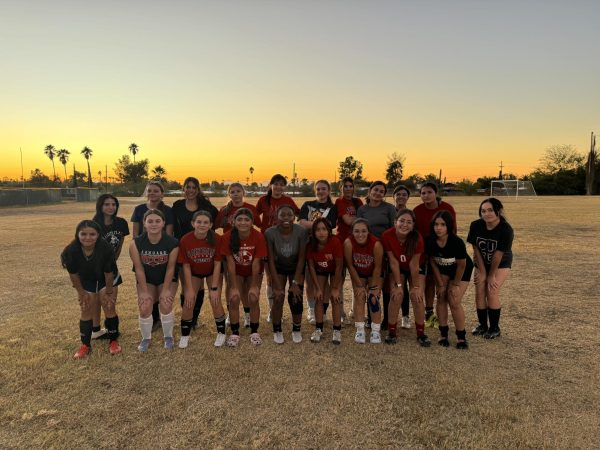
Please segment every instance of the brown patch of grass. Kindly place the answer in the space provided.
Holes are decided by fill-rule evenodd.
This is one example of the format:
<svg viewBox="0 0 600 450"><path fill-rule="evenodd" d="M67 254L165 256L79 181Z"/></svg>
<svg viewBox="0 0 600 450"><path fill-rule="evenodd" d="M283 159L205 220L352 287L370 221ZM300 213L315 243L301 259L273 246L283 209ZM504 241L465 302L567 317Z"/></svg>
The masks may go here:
<svg viewBox="0 0 600 450"><path fill-rule="evenodd" d="M72 237L77 221L92 216L93 204L69 204L3 209L0 218L0 256L4 264L0 279L0 441L4 447L97 448L133 447L304 448L404 447L409 448L517 448L596 447L598 426L599 336L596 319L598 266L597 237L600 233L600 198L583 197L506 200L508 217L516 232L514 270L503 291L502 338L491 343L471 337L469 352L438 348L420 349L415 342L413 330L402 330L399 344L393 347L353 344L354 327L344 328L342 346L332 346L330 324L326 324L325 341L315 346L308 341L312 327L303 324L304 343L291 344L289 312L284 313L285 346L274 345L263 307L262 333L266 344L253 350L244 329L240 349L213 348L214 328L209 308L203 307L202 327L193 334L188 350L163 351L159 331L148 354L140 356L135 349L139 340L133 274L125 251L119 263L126 280L119 293L123 355L110 357L106 342L95 342L93 355L83 362L70 359L78 344L78 306L66 273L59 267L58 254ZM463 238L482 198L450 198L458 213L460 234ZM473 288L469 290L464 301L468 326L475 323ZM128 219L138 199L122 199L121 215ZM435 342L437 331L427 331ZM346 303L351 299L346 282Z"/></svg>

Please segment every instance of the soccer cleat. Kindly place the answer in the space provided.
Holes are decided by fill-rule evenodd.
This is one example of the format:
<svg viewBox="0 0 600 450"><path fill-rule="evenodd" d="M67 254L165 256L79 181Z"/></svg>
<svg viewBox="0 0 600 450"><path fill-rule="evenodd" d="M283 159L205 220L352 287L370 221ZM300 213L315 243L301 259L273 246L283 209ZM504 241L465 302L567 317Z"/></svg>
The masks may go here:
<svg viewBox="0 0 600 450"><path fill-rule="evenodd" d="M164 337L164 348L168 350L170 350L174 348L174 341L173 337Z"/></svg>
<svg viewBox="0 0 600 450"><path fill-rule="evenodd" d="M217 335L214 344L215 347L221 347L225 344L226 340L226 335L223 333L217 333Z"/></svg>
<svg viewBox="0 0 600 450"><path fill-rule="evenodd" d="M189 336L181 336L180 339L178 346L181 349L187 348L189 343Z"/></svg>
<svg viewBox="0 0 600 450"><path fill-rule="evenodd" d="M150 339L142 339L142 340L138 346L138 351L143 353L147 352L150 345L151 341Z"/></svg>
<svg viewBox="0 0 600 450"><path fill-rule="evenodd" d="M240 339L240 336L238 335L230 335L228 339L227 337L226 345L229 347L237 347L239 343Z"/></svg>
<svg viewBox="0 0 600 450"><path fill-rule="evenodd" d="M412 324L409 316L402 316L401 324L401 328L408 329L412 328Z"/></svg>
<svg viewBox="0 0 600 450"><path fill-rule="evenodd" d="M386 344L393 345L397 343L398 341L398 340L397 336L389 334L388 334L385 339L384 341Z"/></svg>
<svg viewBox="0 0 600 450"><path fill-rule="evenodd" d="M273 338L275 343L278 344L283 344L284 342L284 340L283 333L279 331L273 334Z"/></svg>
<svg viewBox="0 0 600 450"><path fill-rule="evenodd" d="M382 342L381 335L380 333L376 331L372 331L370 337L370 343L373 344L381 344Z"/></svg>
<svg viewBox="0 0 600 450"><path fill-rule="evenodd" d="M366 341L366 337L364 331L359 331L357 330L355 334L355 342L360 344L364 344Z"/></svg>
<svg viewBox="0 0 600 450"><path fill-rule="evenodd" d="M486 339L494 339L501 336L501 333L499 328L493 328L495 329L490 329L485 333L483 337Z"/></svg>
<svg viewBox="0 0 600 450"><path fill-rule="evenodd" d="M250 328L250 321L251 323L250 317L250 313L244 313L244 327L246 328Z"/></svg>
<svg viewBox="0 0 600 450"><path fill-rule="evenodd" d="M261 337L259 333L257 331L256 333L252 333L250 336L250 341L253 346L258 346L262 344L263 342Z"/></svg>
<svg viewBox="0 0 600 450"><path fill-rule="evenodd" d="M437 321L437 317L435 314L431 314L425 321L425 326L430 328L434 328L436 327L435 325Z"/></svg>
<svg viewBox="0 0 600 450"><path fill-rule="evenodd" d="M440 323L438 317L434 315L431 321L432 323L432 328L439 329Z"/></svg>
<svg viewBox="0 0 600 450"><path fill-rule="evenodd" d="M484 326L480 324L478 324L472 331L472 335L477 336L482 336L487 333L488 329L487 326Z"/></svg>
<svg viewBox="0 0 600 450"><path fill-rule="evenodd" d="M458 341L456 345L456 348L460 350L467 350L469 347L468 343L465 339L464 341Z"/></svg>
<svg viewBox="0 0 600 450"><path fill-rule="evenodd" d="M122 351L122 349L120 345L117 340L114 340L110 342L109 347L109 351L111 355L115 355L121 353Z"/></svg>
<svg viewBox="0 0 600 450"><path fill-rule="evenodd" d="M318 329L315 329L310 338L311 342L317 343L320 342L322 333L322 330Z"/></svg>
<svg viewBox="0 0 600 450"><path fill-rule="evenodd" d="M308 308L307 316L307 320L309 323L309 324L313 325L317 322L316 321L315 315L314 308Z"/></svg>
<svg viewBox="0 0 600 450"><path fill-rule="evenodd" d="M93 331L91 337L92 340L99 339L100 339L104 336L107 335L107 330L105 329L101 329L98 331Z"/></svg>
<svg viewBox="0 0 600 450"><path fill-rule="evenodd" d="M294 343L301 343L303 339L300 331L292 331L292 339Z"/></svg>
<svg viewBox="0 0 600 450"><path fill-rule="evenodd" d="M91 352L91 347L84 344L81 344L80 348L79 349L73 356L74 359L82 359L88 356Z"/></svg>
<svg viewBox="0 0 600 450"><path fill-rule="evenodd" d="M431 342L427 336L423 334L423 335L418 336L417 339L418 342L421 347L430 347L431 343Z"/></svg>
<svg viewBox="0 0 600 450"><path fill-rule="evenodd" d="M341 344L341 331L339 330L333 330L332 337L332 342L337 345Z"/></svg>
<svg viewBox="0 0 600 450"><path fill-rule="evenodd" d="M438 341L438 345L442 346L443 347L449 347L450 344L448 339L446 338L440 338Z"/></svg>

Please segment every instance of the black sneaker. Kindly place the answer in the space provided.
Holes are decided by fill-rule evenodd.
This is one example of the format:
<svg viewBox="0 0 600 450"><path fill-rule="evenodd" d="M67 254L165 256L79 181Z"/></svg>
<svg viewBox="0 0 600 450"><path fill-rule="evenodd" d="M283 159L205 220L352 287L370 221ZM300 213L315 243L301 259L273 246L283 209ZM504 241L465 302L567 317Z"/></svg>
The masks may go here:
<svg viewBox="0 0 600 450"><path fill-rule="evenodd" d="M450 344L448 339L446 338L441 338L438 340L438 344L443 347L449 347Z"/></svg>
<svg viewBox="0 0 600 450"><path fill-rule="evenodd" d="M397 343L398 341L398 340L397 336L388 334L385 339L385 343L388 344L393 345Z"/></svg>
<svg viewBox="0 0 600 450"><path fill-rule="evenodd" d="M469 347L468 343L465 339L464 341L458 341L456 345L456 348L460 350L467 350Z"/></svg>
<svg viewBox="0 0 600 450"><path fill-rule="evenodd" d="M422 335L417 337L417 340L420 346L425 347L430 347L431 343L431 342L427 336L426 335Z"/></svg>
<svg viewBox="0 0 600 450"><path fill-rule="evenodd" d="M386 321L382 321L381 325L380 327L381 331L386 331L388 329L388 325Z"/></svg>
<svg viewBox="0 0 600 450"><path fill-rule="evenodd" d="M478 324L472 331L472 335L477 336L482 336L487 333L488 329L487 326L484 326L480 324Z"/></svg>
<svg viewBox="0 0 600 450"><path fill-rule="evenodd" d="M499 328L494 328L496 329L490 329L485 333L483 337L486 339L494 339L498 337L500 337L501 333Z"/></svg>

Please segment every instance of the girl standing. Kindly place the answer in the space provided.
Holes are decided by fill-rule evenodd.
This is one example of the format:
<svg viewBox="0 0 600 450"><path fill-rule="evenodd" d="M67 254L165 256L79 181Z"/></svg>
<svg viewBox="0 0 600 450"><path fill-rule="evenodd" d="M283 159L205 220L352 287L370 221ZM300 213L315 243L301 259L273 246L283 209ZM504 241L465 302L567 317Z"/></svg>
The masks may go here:
<svg viewBox="0 0 600 450"><path fill-rule="evenodd" d="M138 298L139 316L139 322L142 339L138 347L139 352L147 352L150 344L153 325L152 310L154 304L158 302L164 338L164 348L173 349L173 327L174 323L173 300L177 287L177 282L173 280L178 253L178 243L176 239L165 232L165 216L159 209L150 209L144 214L142 223L145 230L143 234L135 238L129 248L130 256L133 262L137 284L136 286Z"/></svg>
<svg viewBox="0 0 600 450"><path fill-rule="evenodd" d="M98 303L102 305L106 318L106 325L110 341L109 350L111 354L117 354L121 352L121 348L117 340L119 333L118 328L119 322L115 307L116 299L113 289L116 266L112 247L101 236L100 226L96 222L89 220L84 220L77 225L74 240L61 252L61 261L63 268L67 269L73 286L77 292L81 311L80 322L80 334L82 343L79 350L73 355L75 359L85 358L91 351L91 339L93 323L92 317Z"/></svg>
<svg viewBox="0 0 600 450"><path fill-rule="evenodd" d="M472 244L474 252L475 272L474 280L476 288L476 305L479 324L473 331L473 335L482 335L487 339L494 339L500 336L499 320L501 311L500 290L510 273L512 262L512 245L514 233L512 228L505 218L502 202L495 198L488 198L481 203L479 210L480 219L471 223L467 241Z"/></svg>
<svg viewBox="0 0 600 450"><path fill-rule="evenodd" d="M395 203L396 213L402 209L407 208L407 203L410 196L410 190L404 185L399 185L394 188L393 195ZM403 298L401 306L402 314L401 327L407 329L412 327L409 315L410 304L408 287L405 282Z"/></svg>

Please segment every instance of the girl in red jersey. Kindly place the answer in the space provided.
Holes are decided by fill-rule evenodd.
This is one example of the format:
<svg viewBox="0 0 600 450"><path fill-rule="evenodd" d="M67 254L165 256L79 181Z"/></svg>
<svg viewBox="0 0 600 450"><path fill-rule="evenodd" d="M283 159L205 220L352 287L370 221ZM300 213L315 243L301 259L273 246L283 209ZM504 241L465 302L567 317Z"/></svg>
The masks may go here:
<svg viewBox="0 0 600 450"><path fill-rule="evenodd" d="M227 340L227 346L236 347L239 343L239 305L242 298L246 296L250 311L251 344L256 346L262 344L262 340L258 332L260 313L259 297L264 263L263 259L268 256L266 243L262 233L253 228L253 216L251 210L241 207L234 215L234 227L230 232L223 234L220 250L221 255L226 257L227 265L229 289L229 305L230 323L232 334Z"/></svg>
<svg viewBox="0 0 600 450"><path fill-rule="evenodd" d="M292 208L296 216L299 214L300 210L292 198L284 194L284 189L288 182L282 174L274 174L269 183L269 187L266 195L260 197L257 203L256 208L261 217L261 232L264 234L267 229L275 225L277 221L277 211L280 206L287 205ZM271 322L271 310L273 302L273 293L271 283L270 274L267 270L267 295L269 306L269 311L267 321Z"/></svg>
<svg viewBox="0 0 600 450"><path fill-rule="evenodd" d="M395 203L396 213L402 209L407 208L407 203L410 196L410 191L407 186L403 185L398 185L394 188L393 195L394 201ZM401 307L402 311L402 316L401 327L406 329L410 329L412 327L409 315L410 303L408 287L405 282L403 299Z"/></svg>
<svg viewBox="0 0 600 450"><path fill-rule="evenodd" d="M341 277L343 265L343 249L339 239L333 236L330 222L323 217L319 217L313 222L312 233L308 246L307 257L309 274L315 287L315 298L316 302L315 309L316 328L311 337L311 342L319 342L323 331L324 316L331 299L332 307L333 331L332 340L334 344L341 344Z"/></svg>
<svg viewBox="0 0 600 450"><path fill-rule="evenodd" d="M425 241L430 234L432 218L438 211L445 210L451 214L454 222L454 234L457 234L456 221L456 214L454 208L449 204L441 200L438 196L438 186L434 183L428 182L421 187L420 192L422 203L414 208L417 223L416 224L417 230ZM438 320L434 313L435 281L431 272L426 278L425 295L426 304L425 315L426 325L430 327L438 327Z"/></svg>
<svg viewBox="0 0 600 450"><path fill-rule="evenodd" d="M254 226L258 227L262 232L262 223L257 210L255 206L244 201L245 190L241 183L234 182L228 186L228 193L230 200L225 206L220 209L215 221L215 229L222 228L224 233L229 231L233 228L234 216L238 209L243 207L249 209L252 213L254 217Z"/></svg>
<svg viewBox="0 0 600 450"><path fill-rule="evenodd" d="M355 318L364 318L364 306L366 301L371 312L371 331L370 342L376 344L381 343L380 327L381 323L381 308L379 299L382 291L382 279L381 275L384 250L382 244L370 233L367 220L359 218L354 221L351 228L351 235L344 241L344 255L347 268L351 278L354 294L354 306ZM356 330L355 342L365 344L365 321L355 321Z"/></svg>
<svg viewBox="0 0 600 450"><path fill-rule="evenodd" d="M429 347L431 342L424 332L424 287L426 270L423 240L415 227L416 218L412 210L404 209L398 212L393 228L383 233L381 240L390 262L392 286L388 322L388 335L385 342L393 345L397 342L396 329L396 323L403 295L405 279L409 281L410 289L409 294L413 307L418 343L424 347Z"/></svg>
<svg viewBox="0 0 600 450"><path fill-rule="evenodd" d="M190 332L193 325L193 313L195 304L198 299L199 292L204 289L204 279L209 290L209 296L217 331L217 335L214 345L220 348L225 342L225 314L220 300L222 284L221 269L221 256L218 251L221 237L212 230L212 217L210 212L201 210L193 214L192 221L193 231L184 235L179 242L179 250L178 261L182 266L184 293L185 300L182 308L181 327L181 337L179 343L179 348L184 348L188 346Z"/></svg>

